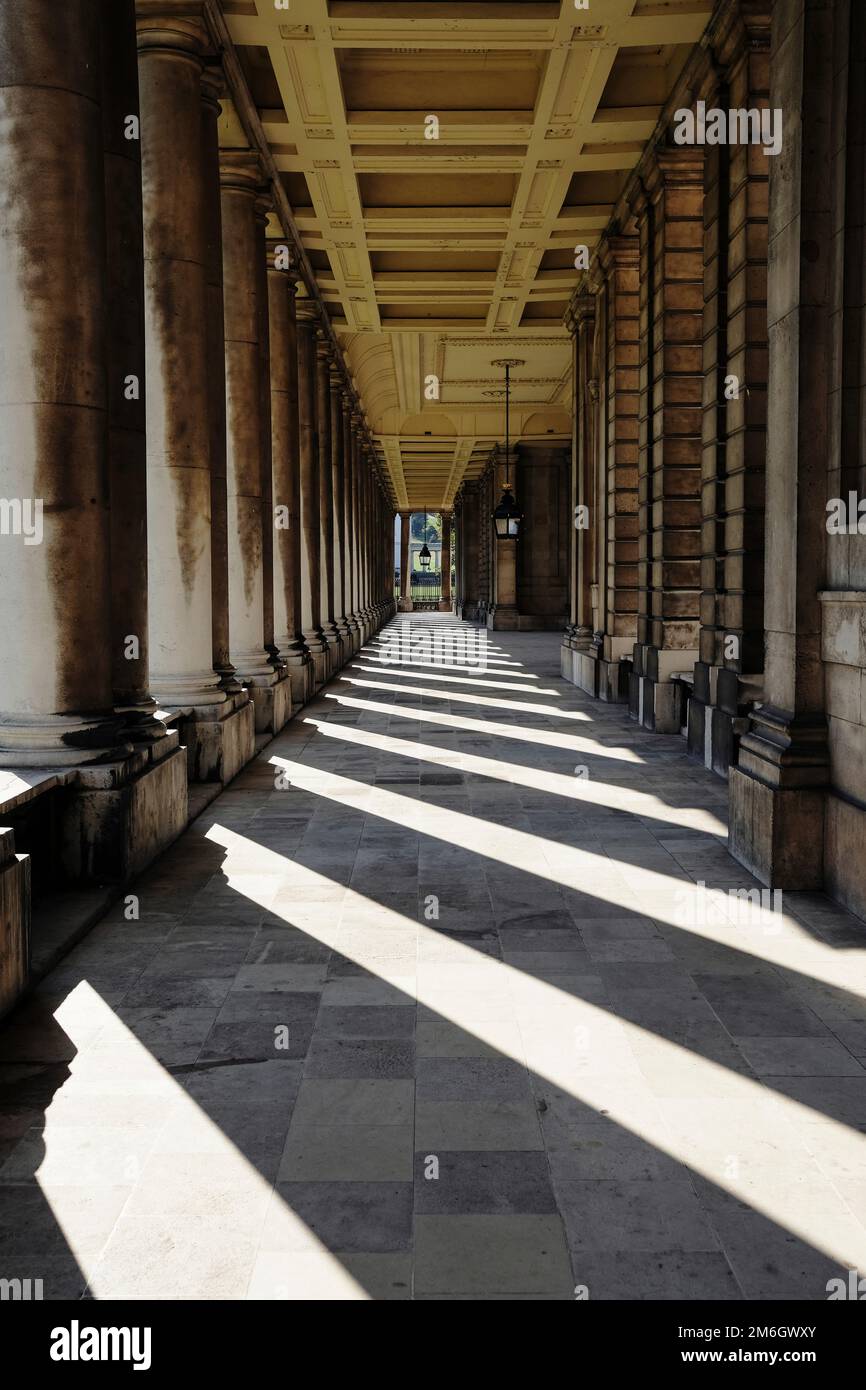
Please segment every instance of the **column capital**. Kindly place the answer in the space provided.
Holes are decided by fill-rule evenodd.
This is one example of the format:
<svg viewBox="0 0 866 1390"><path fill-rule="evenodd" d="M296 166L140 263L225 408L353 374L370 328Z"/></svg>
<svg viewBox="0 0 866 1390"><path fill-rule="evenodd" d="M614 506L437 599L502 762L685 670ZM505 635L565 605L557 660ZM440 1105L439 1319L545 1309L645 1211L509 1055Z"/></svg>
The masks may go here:
<svg viewBox="0 0 866 1390"><path fill-rule="evenodd" d="M616 235L605 238L598 249L599 264L607 277L614 269L625 267L634 269L638 267L640 254L640 244L638 235Z"/></svg>
<svg viewBox="0 0 866 1390"><path fill-rule="evenodd" d="M576 337L586 322L594 320L596 313L596 297L591 294L574 294L566 312L565 321L570 333Z"/></svg>
<svg viewBox="0 0 866 1390"><path fill-rule="evenodd" d="M210 107L215 115L219 116L221 110L220 103L227 93L227 85L225 76L221 63L216 57L205 61L201 77L202 89L202 100L204 105Z"/></svg>
<svg viewBox="0 0 866 1390"><path fill-rule="evenodd" d="M652 151L645 179L646 191L650 201L656 202L667 187L699 184L703 179L705 156L704 146L682 146L677 148L661 147Z"/></svg>
<svg viewBox="0 0 866 1390"><path fill-rule="evenodd" d="M257 189L255 201L255 214L257 221L266 224L269 214L275 209L275 202L272 187L268 181Z"/></svg>
<svg viewBox="0 0 866 1390"><path fill-rule="evenodd" d="M138 50L172 52L179 58L201 63L213 48L205 19L206 0L135 0Z"/></svg>
<svg viewBox="0 0 866 1390"><path fill-rule="evenodd" d="M331 340L324 327L319 326L316 331L316 353L319 360L332 365L335 359L334 349Z"/></svg>
<svg viewBox="0 0 866 1390"><path fill-rule="evenodd" d="M722 14L720 26L711 46L713 56L726 75L748 47L754 50L769 50L771 41L772 7L771 0L739 0L738 4L731 6L727 14Z"/></svg>
<svg viewBox="0 0 866 1390"><path fill-rule="evenodd" d="M256 198L260 192L263 178L263 173L260 156L254 151L249 149L221 149L219 161L220 181L221 188L245 193L252 198Z"/></svg>
<svg viewBox="0 0 866 1390"><path fill-rule="evenodd" d="M299 296L296 301L296 311L298 323L310 328L315 328L319 321L319 308L316 300L308 296Z"/></svg>

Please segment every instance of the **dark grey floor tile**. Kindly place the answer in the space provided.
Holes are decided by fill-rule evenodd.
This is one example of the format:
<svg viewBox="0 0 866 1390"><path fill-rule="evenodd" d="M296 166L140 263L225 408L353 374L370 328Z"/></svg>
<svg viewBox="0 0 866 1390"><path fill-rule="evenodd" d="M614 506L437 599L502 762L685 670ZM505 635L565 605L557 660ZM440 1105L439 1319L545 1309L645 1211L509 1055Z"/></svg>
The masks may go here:
<svg viewBox="0 0 866 1390"><path fill-rule="evenodd" d="M364 1252L368 1253L408 1251L411 1247L413 1216L413 1184L408 1182L296 1182L277 1184L277 1194L329 1251L336 1252Z"/></svg>
<svg viewBox="0 0 866 1390"><path fill-rule="evenodd" d="M417 1153L415 1157L415 1209L417 1213L430 1214L459 1213L544 1214L556 1212L556 1208L546 1154L532 1151L446 1151L439 1155Z"/></svg>

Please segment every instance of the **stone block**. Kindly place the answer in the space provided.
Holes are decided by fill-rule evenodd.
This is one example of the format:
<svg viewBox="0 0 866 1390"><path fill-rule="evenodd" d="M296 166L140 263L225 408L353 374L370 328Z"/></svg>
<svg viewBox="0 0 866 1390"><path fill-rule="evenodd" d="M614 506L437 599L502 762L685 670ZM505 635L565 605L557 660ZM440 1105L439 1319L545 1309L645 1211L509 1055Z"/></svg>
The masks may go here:
<svg viewBox="0 0 866 1390"><path fill-rule="evenodd" d="M253 685L249 690L254 709L255 729L256 734L267 733L276 734L284 725L291 716L291 683L285 676L271 685Z"/></svg>
<svg viewBox="0 0 866 1390"><path fill-rule="evenodd" d="M177 748L171 755L124 778L122 763L112 785L106 785L103 777L90 776L88 767L80 770L75 784L65 790L60 804L59 845L64 874L76 882L122 883L140 872L185 829L188 817L187 757L184 748Z"/></svg>
<svg viewBox="0 0 866 1390"><path fill-rule="evenodd" d="M14 1005L26 986L30 969L31 913L30 861L28 856L15 854L13 831L9 828L0 828L0 1018Z"/></svg>
<svg viewBox="0 0 866 1390"><path fill-rule="evenodd" d="M826 891L841 902L848 909L866 920L866 877L863 872L863 866L866 861L866 808L829 793L826 803L824 870Z"/></svg>
<svg viewBox="0 0 866 1390"><path fill-rule="evenodd" d="M730 821L729 848L734 857L768 887L798 891L820 890L823 886L823 847L826 792L819 788L773 788L734 766L730 771Z"/></svg>
<svg viewBox="0 0 866 1390"><path fill-rule="evenodd" d="M196 711L181 723L181 739L187 749L189 782L229 782L252 757L255 750L255 718L253 705L244 692L234 697L232 710L222 718L195 718Z"/></svg>

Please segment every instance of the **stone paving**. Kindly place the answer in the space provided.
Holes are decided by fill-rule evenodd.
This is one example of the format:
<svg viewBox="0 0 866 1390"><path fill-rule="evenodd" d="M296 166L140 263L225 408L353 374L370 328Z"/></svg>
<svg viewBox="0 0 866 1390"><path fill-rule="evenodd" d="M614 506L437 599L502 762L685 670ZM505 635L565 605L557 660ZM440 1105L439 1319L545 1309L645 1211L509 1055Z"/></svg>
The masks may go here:
<svg viewBox="0 0 866 1390"><path fill-rule="evenodd" d="M416 615L387 627L240 776L139 883L0 1030L0 1277L43 1279L45 1297L201 1299L826 1299L828 1281L866 1267L866 1034L864 925L819 895L785 894L782 903L735 896L759 887L725 852L726 785L685 756L684 741L639 730L622 708L595 703L559 677L559 635L484 633L446 617Z"/></svg>

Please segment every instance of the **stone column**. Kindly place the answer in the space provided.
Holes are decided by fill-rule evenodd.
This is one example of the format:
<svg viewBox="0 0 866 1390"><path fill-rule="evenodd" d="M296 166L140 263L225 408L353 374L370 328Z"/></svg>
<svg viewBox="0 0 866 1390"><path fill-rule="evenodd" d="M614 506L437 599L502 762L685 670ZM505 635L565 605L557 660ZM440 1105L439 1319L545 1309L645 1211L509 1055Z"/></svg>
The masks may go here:
<svg viewBox="0 0 866 1390"><path fill-rule="evenodd" d="M136 586L146 578L145 531L130 508L144 503L141 403L143 394L141 249L137 158L121 142L138 140L134 17L126 4L111 11L93 0L77 0L57 10L35 0L0 7L0 187L3 191L0 281L4 350L0 355L0 592L0 767L77 770L46 822L46 857L58 878L119 882L141 870L184 827L187 811L185 754L151 715L147 670L146 613ZM29 858L15 852L13 832L0 833L0 1000L5 1009L25 981L29 964ZM129 674L116 665L118 640L135 665ZM129 595L130 611L112 590L113 572ZM130 302L112 305L109 295L127 286ZM126 521L129 555L118 553ZM122 77L132 82L122 104Z"/></svg>
<svg viewBox="0 0 866 1390"><path fill-rule="evenodd" d="M131 739L164 739L166 726L154 717L156 703L149 691L147 595L147 479L145 421L145 350L140 137L129 128L139 111L135 13L134 0L100 1L101 86L104 153L107 294L108 446L110 512L112 681L115 706L125 717Z"/></svg>
<svg viewBox="0 0 866 1390"><path fill-rule="evenodd" d="M360 510L359 539L361 548L362 602L362 611L365 641L369 638L373 625L373 603L372 599L370 537L371 469L368 444L364 441L361 448L360 491Z"/></svg>
<svg viewBox="0 0 866 1390"><path fill-rule="evenodd" d="M358 629L358 646L363 645L364 636L363 613L363 586L361 528L361 478L363 463L361 440L361 416L356 408L353 414L353 546L355 577L354 613Z"/></svg>
<svg viewBox="0 0 866 1390"><path fill-rule="evenodd" d="M391 500L387 493L383 493L383 547L384 551L383 564L385 580L385 594L387 614L390 620L396 611L395 594L394 541L394 531L395 513Z"/></svg>
<svg viewBox="0 0 866 1390"><path fill-rule="evenodd" d="M316 406L316 348L315 337L319 310L314 300L302 298L296 301L298 364L299 460L301 535L301 605L303 638L313 662L315 688L320 688L327 676L327 646L320 627L320 571L321 539L319 515L319 457Z"/></svg>
<svg viewBox="0 0 866 1390"><path fill-rule="evenodd" d="M409 560L411 513L404 511L401 515L400 577L400 595L398 607L402 611L412 611L412 602L409 592L410 579L409 574Z"/></svg>
<svg viewBox="0 0 866 1390"><path fill-rule="evenodd" d="M108 405L105 374L106 296L105 235L98 8L78 0L54 14L36 1L0 9L0 79L5 117L0 135L0 174L4 203L0 269L5 347L0 363L0 477L8 511L0 544L0 582L3 598L3 656L0 677L0 765L83 763L131 751L121 730L124 719L113 712L108 464ZM74 314L65 300L63 286L74 287Z"/></svg>
<svg viewBox="0 0 866 1390"><path fill-rule="evenodd" d="M256 297L258 316L259 378L261 453L262 574L263 592L263 626L264 646L270 661L280 680L287 679L287 667L275 643L274 606L274 547L270 367L270 334L268 312L268 284L267 231L268 219L274 208L273 191L268 187L261 187L255 203L258 249L255 263L256 277ZM278 713L288 718L291 712L290 689L280 694L282 708Z"/></svg>
<svg viewBox="0 0 866 1390"><path fill-rule="evenodd" d="M628 700L628 675L637 632L638 570L639 335L640 331L639 285L639 248L637 236L614 236L605 241L599 258L605 277L606 330L604 340L606 359L605 424L604 514L600 521L603 532L602 568L598 574L601 642L598 652L599 669L598 694L603 699L615 702Z"/></svg>
<svg viewBox="0 0 866 1390"><path fill-rule="evenodd" d="M268 309L271 410L272 516L274 535L274 603L275 643L288 670L293 708L300 708L308 698L312 672L310 656L304 644L301 619L300 462L298 420L298 372L296 300L297 262L284 240L268 246Z"/></svg>
<svg viewBox="0 0 866 1390"><path fill-rule="evenodd" d="M764 487L767 391L767 198L770 160L760 145L707 146L704 207L704 398L700 658L694 667L694 686L688 709L688 749L716 771L726 776L751 704L761 695L763 667ZM770 5L733 6L707 60L707 74L698 94L711 107L746 109L771 105L769 87Z"/></svg>
<svg viewBox="0 0 866 1390"><path fill-rule="evenodd" d="M451 577L451 548L452 516L451 512L443 512L442 517L441 585L440 611L447 612L452 612Z"/></svg>
<svg viewBox="0 0 866 1390"><path fill-rule="evenodd" d="M269 466L269 443L262 413L262 368L259 258L265 261L264 227L255 207L262 176L258 155L246 150L223 150L220 165L223 242L223 281L225 344L230 653L239 678L248 687L255 707L256 732L275 732L286 719L284 692L277 691L278 677L265 645L264 619L263 516L263 474L266 457Z"/></svg>
<svg viewBox="0 0 866 1390"><path fill-rule="evenodd" d="M462 548L463 554L461 569L463 606L461 616L471 621L477 621L480 592L480 560L481 544L480 485L477 480L464 485L463 492Z"/></svg>
<svg viewBox="0 0 866 1390"><path fill-rule="evenodd" d="M361 646L365 643L368 633L365 506L366 500L366 459L363 442L359 432L357 456L358 466L356 484L357 491L356 498L357 531L356 536L359 578L358 595L358 616L361 634Z"/></svg>
<svg viewBox="0 0 866 1390"><path fill-rule="evenodd" d="M320 510L320 625L327 647L329 675L338 668L340 657L339 637L334 618L334 598L335 592L332 463L331 439L332 435L330 377L333 350L324 329L319 328L316 337L316 400Z"/></svg>
<svg viewBox="0 0 866 1390"><path fill-rule="evenodd" d="M518 610L517 549L520 540L503 540L493 535L492 542L492 584L491 603L487 618L487 626L491 629L516 630L519 624ZM494 482L495 508L507 482L517 500L517 452L512 449L508 458L503 450L497 450L494 463ZM492 513L489 523L493 528Z"/></svg>
<svg viewBox="0 0 866 1390"><path fill-rule="evenodd" d="M164 708L183 710L191 777L201 780L228 780L253 753L253 712L244 693L228 695L213 668L210 435L207 325L206 220L209 174L202 157L202 70L209 43L200 5L191 3L182 17L168 0L137 0L144 223L148 465L149 621L153 687Z"/></svg>
<svg viewBox="0 0 866 1390"><path fill-rule="evenodd" d="M700 597L700 524L703 295L703 148L680 147L656 151L646 179L646 201L640 210L641 379L639 489L640 536L638 557L641 604L629 695L630 713L646 727L661 732L679 732L683 715L680 684L670 677L691 670L697 657Z"/></svg>
<svg viewBox="0 0 866 1390"><path fill-rule="evenodd" d="M463 567L464 551L464 485L460 484L454 500L453 524L454 571L455 575L454 592L453 596L455 613L458 618L462 617L464 602Z"/></svg>
<svg viewBox="0 0 866 1390"><path fill-rule="evenodd" d="M348 583L346 612L352 652L357 651L360 640L360 630L357 615L357 588L358 584L357 569L355 499L356 453L356 425L352 399L347 392L344 398L344 411L345 525L346 566Z"/></svg>
<svg viewBox="0 0 866 1390"><path fill-rule="evenodd" d="M373 559L375 626L380 627L385 615L385 558L384 531L384 499L382 499L382 482L374 465L373 478L373 533L370 538L370 542L373 547Z"/></svg>
<svg viewBox="0 0 866 1390"><path fill-rule="evenodd" d="M341 663L348 654L349 629L346 615L345 536L345 514L344 491L345 476L344 449L343 379L337 365L333 362L329 375L331 431L331 454L330 471L332 480L334 600L334 620L341 649Z"/></svg>
<svg viewBox="0 0 866 1390"><path fill-rule="evenodd" d="M763 702L752 714L740 744L738 766L730 769L731 852L766 885L789 890L818 890L824 883L824 832L829 762L822 639L835 664L848 661L859 670L863 628L862 605L841 604L840 628L823 627L821 602L828 544L827 468L839 422L830 418L830 364L839 348L831 330L831 302L845 278L833 276L832 182L829 176L836 150L833 113L841 94L833 65L834 10L813 0L796 0L773 13L773 50L770 89L783 114L784 157L771 160L769 189L768 302L769 364L766 471L765 660ZM856 148L856 185L862 193L862 145ZM851 869L863 846L850 841ZM862 377L851 375L851 384L862 390ZM862 76L857 74L858 96L862 98ZM862 267L862 219L858 231Z"/></svg>
<svg viewBox="0 0 866 1390"><path fill-rule="evenodd" d="M596 328L596 295L586 294L572 300L567 320L573 336L573 404L572 483L570 517L571 543L570 581L571 585L571 618L565 634L560 666L564 676L592 695L599 694L600 643L594 640L593 591L598 599L599 585L597 565L599 551L603 546L604 496L600 507L597 494L599 465L597 431L598 383L594 375L593 347Z"/></svg>
<svg viewBox="0 0 866 1390"><path fill-rule="evenodd" d="M229 654L228 535L226 462L226 413L222 251L222 227L219 170L219 134L220 98L224 93L224 79L220 65L211 61L205 67L202 80L202 161L204 170L206 315L208 410L211 487L211 573L213 665L220 674L223 688L233 693L241 691Z"/></svg>

